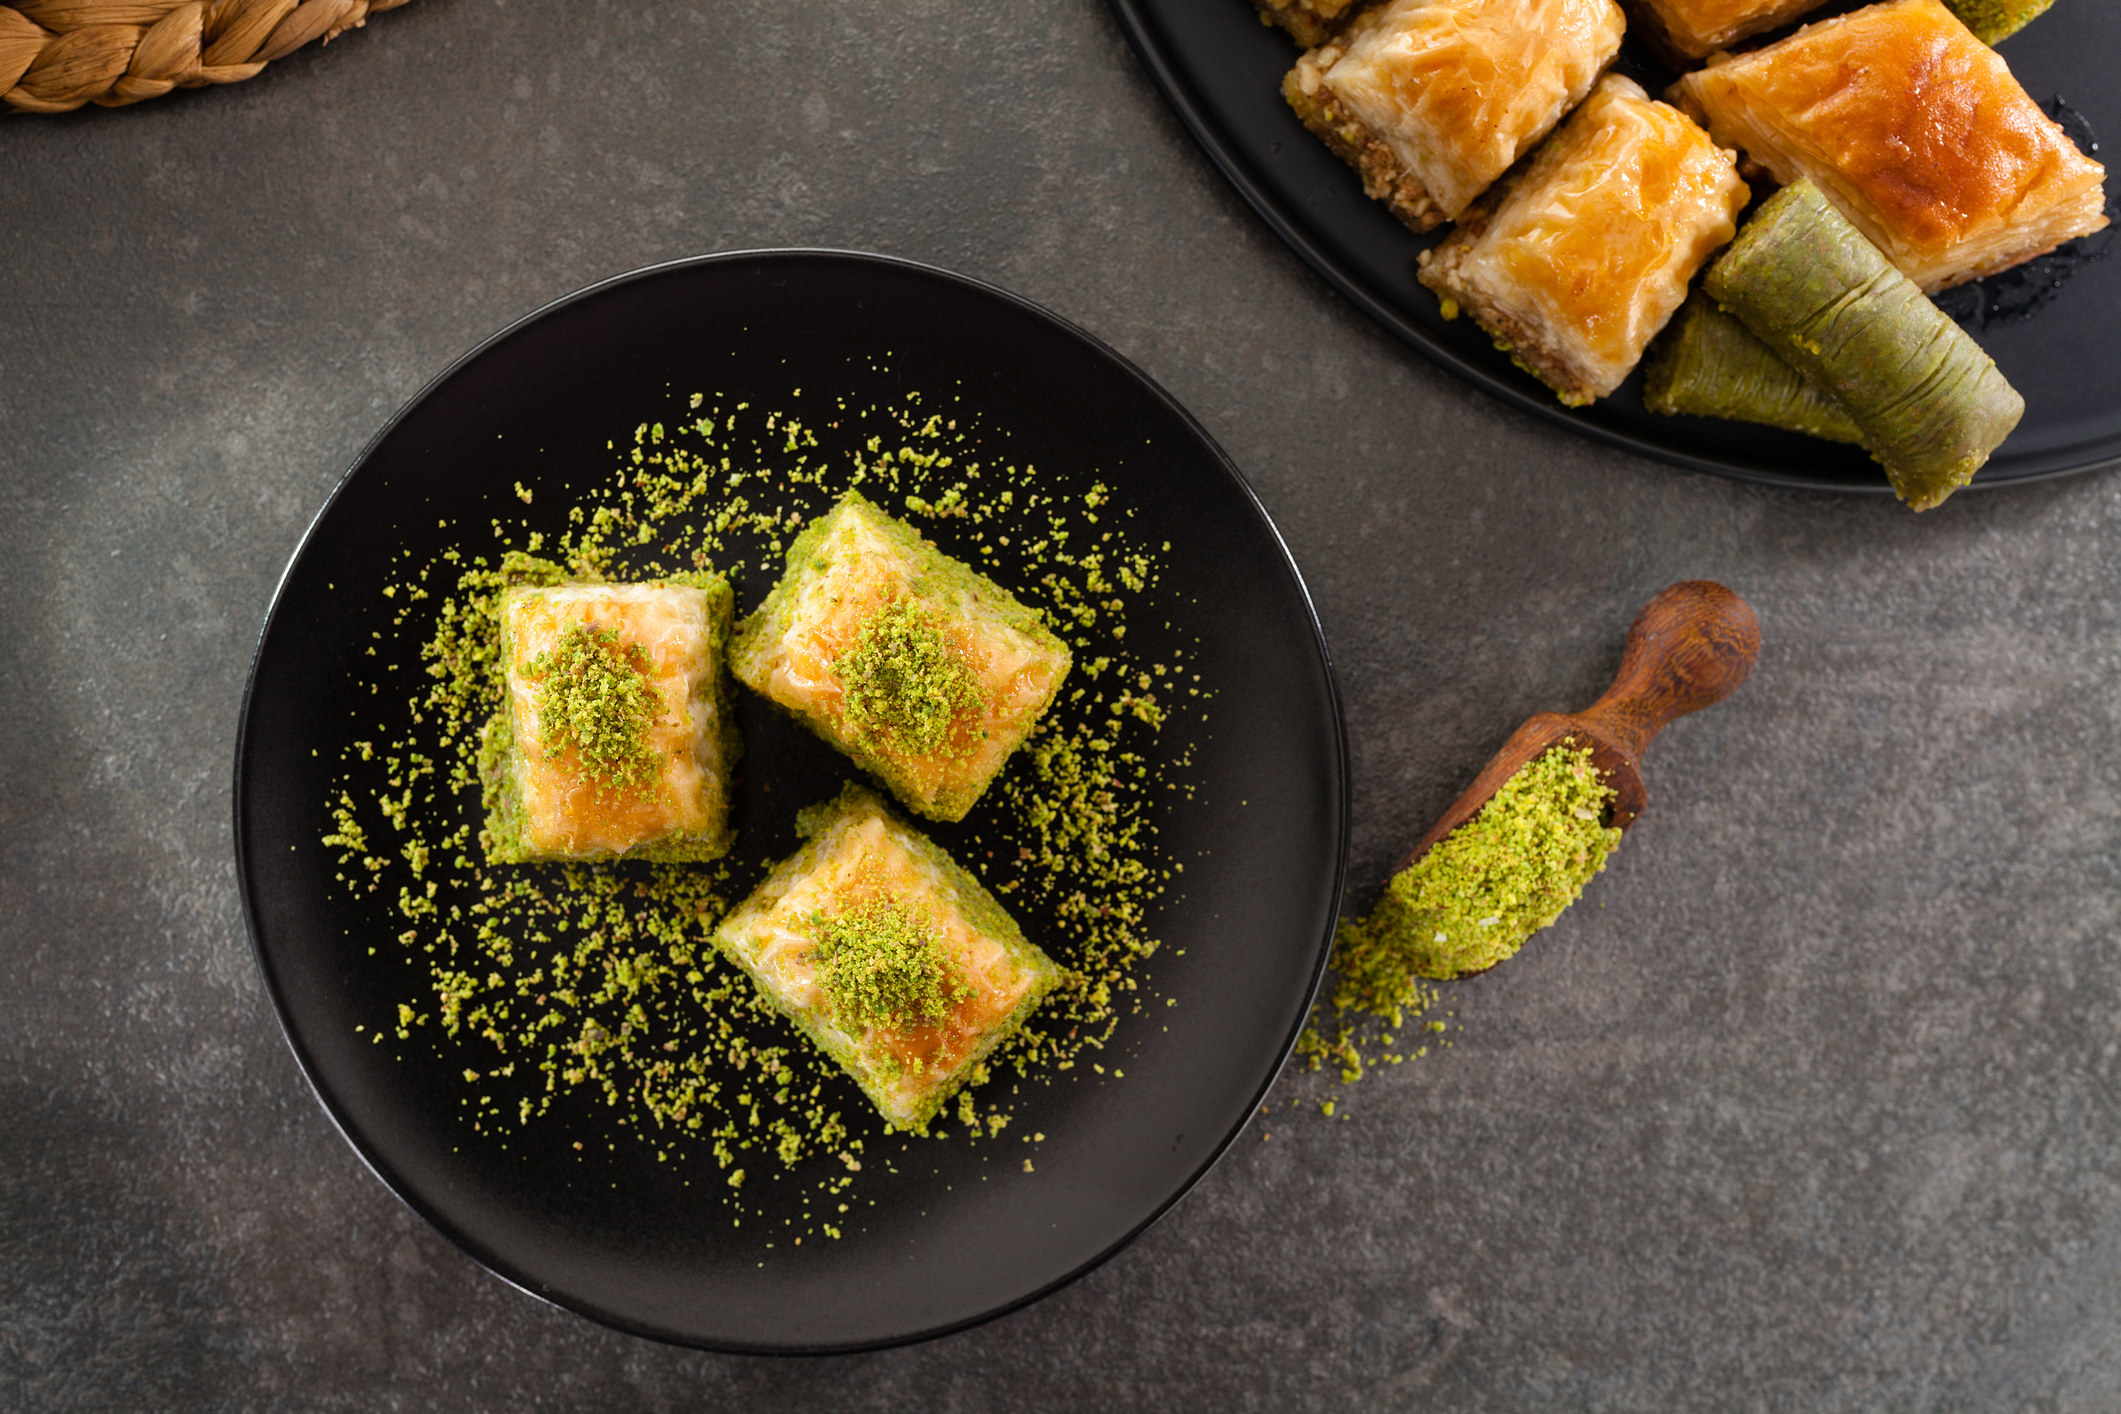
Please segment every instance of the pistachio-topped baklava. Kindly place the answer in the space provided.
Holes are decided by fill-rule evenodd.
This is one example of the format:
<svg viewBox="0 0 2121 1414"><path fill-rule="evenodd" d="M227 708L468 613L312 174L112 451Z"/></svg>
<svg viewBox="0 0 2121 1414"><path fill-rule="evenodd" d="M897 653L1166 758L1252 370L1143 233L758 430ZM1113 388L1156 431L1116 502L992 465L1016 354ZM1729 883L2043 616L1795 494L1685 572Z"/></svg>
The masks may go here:
<svg viewBox="0 0 2121 1414"><path fill-rule="evenodd" d="M715 929L715 945L749 975L765 997L854 1079L888 1122L905 1130L923 1127L993 1049L1020 1025L1062 975L981 884L930 841L892 816L872 792L850 785L834 800L804 811L797 825L808 841Z"/></svg>
<svg viewBox="0 0 2121 1414"><path fill-rule="evenodd" d="M487 806L487 857L503 863L632 857L674 861L714 859L730 847L728 777L739 751L722 670L733 602L730 587L717 575L633 584L577 583L513 588L500 601L503 707L487 728L480 758Z"/></svg>
<svg viewBox="0 0 2121 1414"><path fill-rule="evenodd" d="M785 574L762 605L739 625L730 655L736 678L787 710L884 782L903 803L919 814L946 821L962 818L1051 703L1070 667L1070 654L1037 613L985 576L944 554L909 527L852 491L797 538L787 553Z"/></svg>

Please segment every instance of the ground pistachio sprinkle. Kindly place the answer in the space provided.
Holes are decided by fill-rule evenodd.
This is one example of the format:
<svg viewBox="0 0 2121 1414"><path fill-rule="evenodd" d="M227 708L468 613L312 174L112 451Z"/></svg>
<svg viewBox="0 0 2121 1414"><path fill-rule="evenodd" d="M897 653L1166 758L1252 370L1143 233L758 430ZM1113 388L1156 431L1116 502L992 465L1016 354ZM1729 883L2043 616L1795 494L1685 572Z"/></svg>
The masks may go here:
<svg viewBox="0 0 2121 1414"><path fill-rule="evenodd" d="M866 737L913 756L928 756L945 745L951 728L960 717L985 710L984 696L972 668L950 641L935 613L915 601L898 599L879 607L865 619L854 643L834 661L833 671L843 687L848 724Z"/></svg>
<svg viewBox="0 0 2121 1414"><path fill-rule="evenodd" d="M546 758L555 760L573 745L593 779L612 789L640 793L649 789L661 773L661 761L646 739L659 703L648 679L649 659L637 644L620 644L618 631L577 624L569 628L558 645L530 661L526 671L534 683L539 726L546 739Z"/></svg>
<svg viewBox="0 0 2121 1414"><path fill-rule="evenodd" d="M1359 920L1343 920L1337 929L1330 992L1299 1040L1299 1052L1314 1070L1332 1059L1350 1084L1372 1063L1404 1061L1399 1035L1416 1020L1431 1034L1447 1029L1441 1020L1420 1020L1439 1000L1431 981L1457 978L1506 960L1578 898L1620 840L1621 831L1606 824L1614 791L1593 765L1591 749L1566 743L1550 748L1514 773L1476 815L1391 878L1373 910Z"/></svg>
<svg viewBox="0 0 2121 1414"><path fill-rule="evenodd" d="M852 1191L860 1174L902 1165L921 1138L888 1132L843 1075L794 1031L708 942L714 924L771 866L766 840L744 841L717 865L488 865L480 843L479 753L502 704L499 599L511 585L678 577L712 567L739 585L740 608L762 597L792 536L850 489L927 525L946 550L1006 584L1068 640L1078 666L1068 688L948 846L1064 968L1063 979L1028 1023L983 1063L950 1112L968 1143L996 1143L1025 1087L1051 1083L1113 1042L1124 1020L1178 1001L1156 995L1142 965L1158 950L1153 918L1184 867L1159 844L1160 812L1194 794L1191 745L1208 697L1158 586L1167 543L1147 543L1101 481L1050 477L1007 456L1008 439L956 401L864 406L796 389L776 411L696 393L610 445L611 474L584 490L577 474L544 486L530 457L517 480L518 519L462 528L456 544L430 559L401 549L372 616L374 676L357 688L323 833L379 965L401 969L404 999L363 1031L402 1060L439 1056L456 1076L468 1143L570 1145L585 1163L624 1144L645 1144L749 1229L771 1211L769 1237L840 1236L868 1202ZM927 1011L948 981L911 982L858 960L899 925L878 916L845 940L851 1004ZM624 741L593 711L590 739Z"/></svg>
<svg viewBox="0 0 2121 1414"><path fill-rule="evenodd" d="M943 945L935 919L890 898L873 898L832 916L815 918L813 959L820 985L837 1019L857 1029L875 1026L896 1029L940 1022L955 1005L974 994L958 975Z"/></svg>

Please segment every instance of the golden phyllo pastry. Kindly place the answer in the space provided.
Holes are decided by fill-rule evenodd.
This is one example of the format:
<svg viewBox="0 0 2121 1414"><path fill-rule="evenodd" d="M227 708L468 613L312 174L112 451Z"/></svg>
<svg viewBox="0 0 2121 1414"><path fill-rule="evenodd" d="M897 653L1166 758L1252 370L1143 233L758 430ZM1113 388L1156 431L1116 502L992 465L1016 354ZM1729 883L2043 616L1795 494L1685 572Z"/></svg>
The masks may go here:
<svg viewBox="0 0 2121 1414"><path fill-rule="evenodd" d="M1033 610L990 579L938 550L911 527L851 491L800 535L787 551L785 574L764 602L738 626L729 659L736 678L795 716L880 779L906 806L932 819L961 819L1050 705L1070 667L1070 652Z"/></svg>
<svg viewBox="0 0 2121 1414"><path fill-rule="evenodd" d="M1357 16L1342 36L1302 56L1283 83L1284 95L1305 124L1361 174L1368 195L1382 200L1417 233L1456 218L1583 98L1620 48L1626 22L1615 0L1390 0Z"/></svg>
<svg viewBox="0 0 2121 1414"><path fill-rule="evenodd" d="M1676 83L1672 98L1703 121L1719 142L1739 147L1785 185L1809 177L1838 209L1924 291L1933 292L2008 268L2105 226L2103 168L2085 156L2017 83L2003 58L1974 36L1939 0L1893 0L1808 26L1789 38L1751 53L1722 57Z"/></svg>
<svg viewBox="0 0 2121 1414"><path fill-rule="evenodd" d="M1771 30L1819 7L1824 0L1628 0L1628 7L1637 29L1655 44L1685 58L1698 59L1745 38Z"/></svg>
<svg viewBox="0 0 2121 1414"><path fill-rule="evenodd" d="M1750 196L1735 170L1735 158L1677 109L1651 99L1631 80L1612 74L1518 174L1489 215L1463 224L1441 245L1422 254L1420 280L1442 297L1447 318L1465 310L1524 368L1573 406L1585 404L1617 388L1682 301L1695 272L1735 233L1735 218Z"/></svg>
<svg viewBox="0 0 2121 1414"><path fill-rule="evenodd" d="M848 785L837 799L802 812L797 827L808 841L715 929L715 945L749 975L766 999L855 1080L889 1124L920 1129L1002 1041L1018 1028L1061 977L1060 970L1023 933L983 886L937 846L893 817L872 792Z"/></svg>
<svg viewBox="0 0 2121 1414"><path fill-rule="evenodd" d="M730 847L728 778L740 748L729 709L723 659L731 618L732 592L720 576L702 575L683 581L625 584L580 583L514 587L500 603L504 705L485 732L481 764L488 810L487 857L505 863L630 857L685 862L717 858Z"/></svg>

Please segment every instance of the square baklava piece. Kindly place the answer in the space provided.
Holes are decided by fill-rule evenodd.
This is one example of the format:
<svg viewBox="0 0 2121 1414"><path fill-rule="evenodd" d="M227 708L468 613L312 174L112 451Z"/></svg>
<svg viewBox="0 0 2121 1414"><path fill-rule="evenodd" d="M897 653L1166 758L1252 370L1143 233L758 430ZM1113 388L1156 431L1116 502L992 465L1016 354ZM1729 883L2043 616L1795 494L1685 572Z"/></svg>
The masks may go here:
<svg viewBox="0 0 2121 1414"><path fill-rule="evenodd" d="M1465 311L1522 367L1549 385L1566 405L1581 406L1616 390L1684 299L1690 282L1709 256L1731 239L1749 192L1737 173L1734 157L1680 111L1652 99L1627 78L1609 75L1561 129L1546 142L1488 212L1459 226L1445 242L1421 254L1420 281L1440 295L1447 319Z"/></svg>
<svg viewBox="0 0 2121 1414"><path fill-rule="evenodd" d="M729 776L739 752L723 666L734 598L719 575L644 583L578 583L510 588L499 603L503 703L482 741L481 768L488 814L485 836L488 859L503 863L643 858L667 862L716 859L729 848Z"/></svg>
<svg viewBox="0 0 2121 1414"><path fill-rule="evenodd" d="M920 1130L991 1052L1018 1028L1060 978L1060 970L1023 933L984 887L937 846L893 816L875 794L851 784L833 801L803 812L798 825L807 842L715 929L715 945L750 976L765 998L852 1077L891 1126Z"/></svg>
<svg viewBox="0 0 2121 1414"><path fill-rule="evenodd" d="M1307 127L1360 173L1367 195L1384 201L1400 220L1418 233L1457 218L1500 176L1581 101L1619 50L1626 22L1615 0L1388 0L1359 14L1340 36L1303 55L1284 80L1283 95Z"/></svg>
<svg viewBox="0 0 2121 1414"><path fill-rule="evenodd" d="M949 556L854 492L800 534L788 551L784 576L758 610L739 624L730 654L735 677L782 707L886 784L900 801L920 815L951 822L962 818L1051 703L1070 667L1070 653L1037 613L985 576Z"/></svg>
<svg viewBox="0 0 2121 1414"><path fill-rule="evenodd" d="M1786 186L1808 176L1831 202L1926 293L1998 272L2105 226L2103 172L2028 95L2001 58L1937 0L1892 0L1810 25L1782 41L1739 55L1721 55L1674 85L1672 99L1700 119L1720 143L1741 149Z"/></svg>

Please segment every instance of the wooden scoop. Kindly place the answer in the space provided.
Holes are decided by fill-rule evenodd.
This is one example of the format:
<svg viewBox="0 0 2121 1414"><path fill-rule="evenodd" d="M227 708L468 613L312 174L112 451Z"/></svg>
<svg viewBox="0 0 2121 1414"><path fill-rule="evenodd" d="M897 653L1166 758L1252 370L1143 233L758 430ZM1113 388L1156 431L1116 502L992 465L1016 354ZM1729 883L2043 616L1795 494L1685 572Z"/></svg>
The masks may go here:
<svg viewBox="0 0 2121 1414"><path fill-rule="evenodd" d="M1513 774L1555 744L1566 741L1591 747L1593 764L1615 791L1610 824L1624 830L1647 806L1638 760L1659 731L1674 719L1720 702L1747 679L1761 645L1757 619L1749 604L1728 588L1710 581L1687 581L1664 588L1638 613L1628 633L1622 663L1610 688L1591 708L1576 714L1541 713L1525 721L1394 872L1411 867L1428 849L1472 818Z"/></svg>

